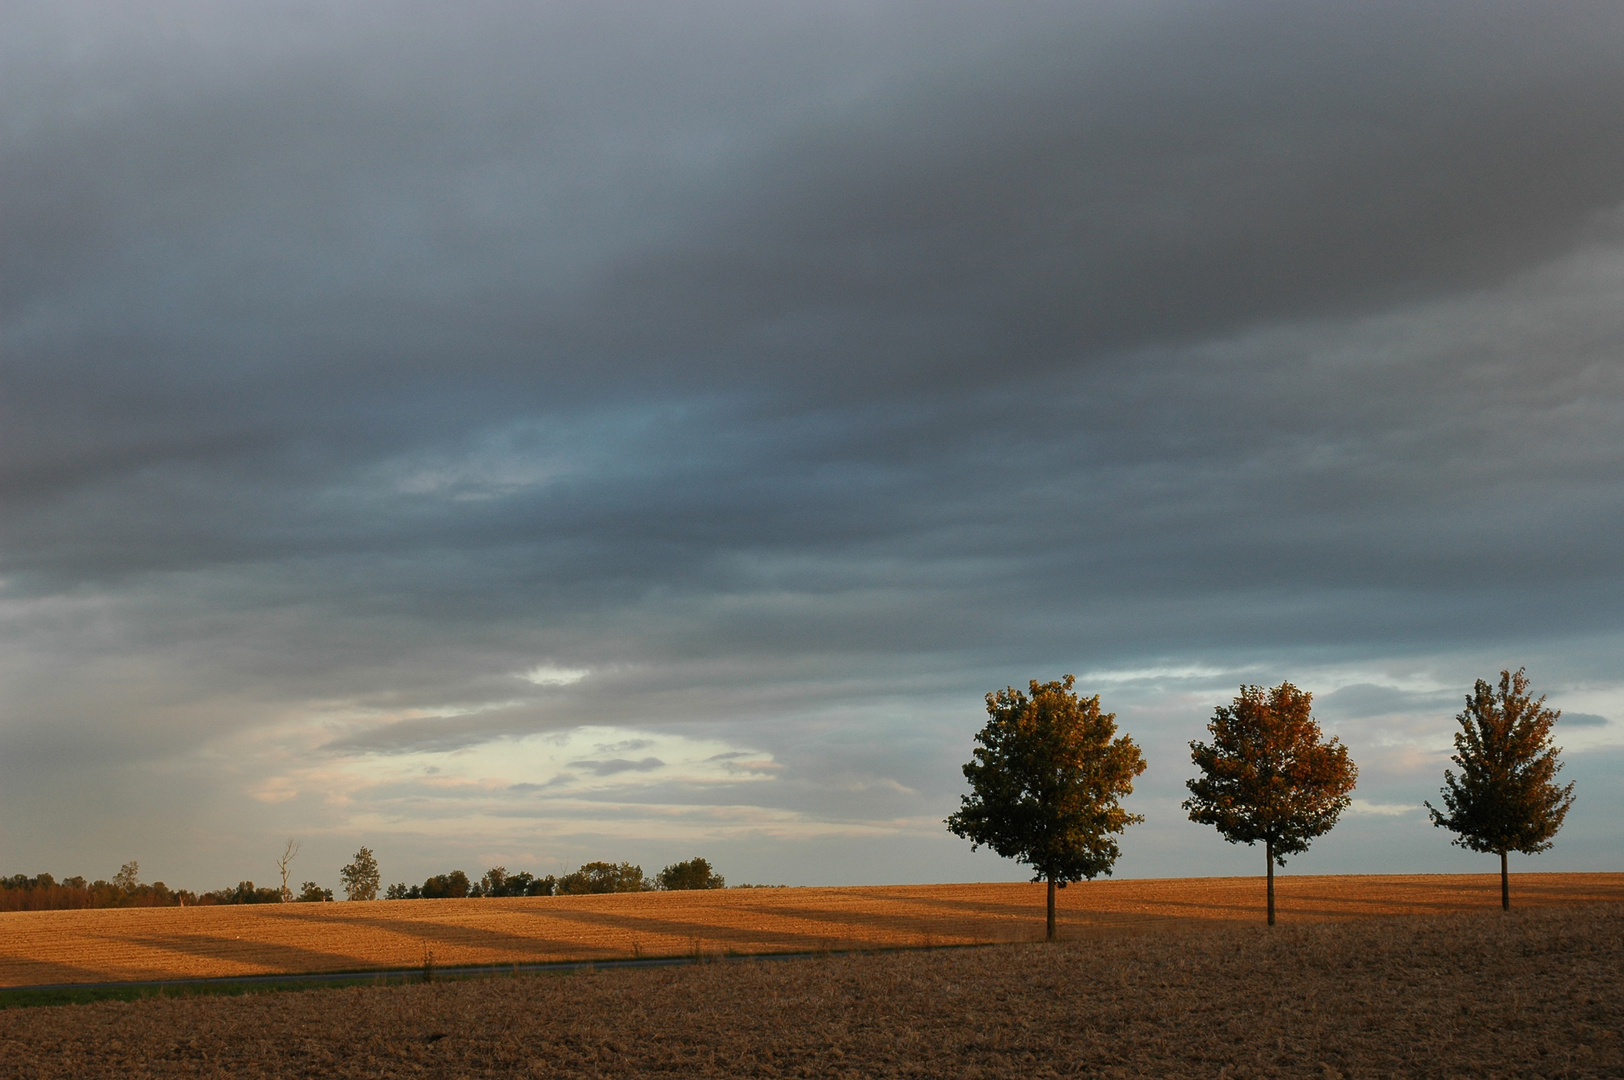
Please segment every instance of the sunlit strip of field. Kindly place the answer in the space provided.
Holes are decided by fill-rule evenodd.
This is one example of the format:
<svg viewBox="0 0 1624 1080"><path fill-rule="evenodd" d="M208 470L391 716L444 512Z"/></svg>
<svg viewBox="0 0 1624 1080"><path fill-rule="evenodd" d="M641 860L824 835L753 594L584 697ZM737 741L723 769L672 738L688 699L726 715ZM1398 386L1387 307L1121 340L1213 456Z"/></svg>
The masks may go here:
<svg viewBox="0 0 1624 1080"><path fill-rule="evenodd" d="M693 954L798 952L1027 941L1042 937L1043 886L1025 882L918 886L750 889L547 898L451 900L0 913L0 986L365 970L419 966L431 957L435 966L489 965ZM1260 878L1105 881L1077 884L1060 893L1061 937L1177 930L1181 927L1262 918L1263 886ZM1276 881L1282 922L1318 922L1493 908L1499 900L1497 875L1424 875L1416 876L1282 876ZM1513 905L1535 907L1624 900L1624 874L1524 874L1513 876Z"/></svg>

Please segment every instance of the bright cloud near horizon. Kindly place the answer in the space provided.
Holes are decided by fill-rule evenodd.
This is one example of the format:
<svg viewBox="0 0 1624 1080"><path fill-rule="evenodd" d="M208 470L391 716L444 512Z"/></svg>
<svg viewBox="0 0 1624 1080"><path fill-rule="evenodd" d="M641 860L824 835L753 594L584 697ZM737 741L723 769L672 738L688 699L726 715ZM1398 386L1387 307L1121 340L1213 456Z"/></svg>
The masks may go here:
<svg viewBox="0 0 1624 1080"><path fill-rule="evenodd" d="M701 854L731 880L804 884L1025 878L1025 870L946 834L988 690L1074 673L1147 751L1119 875L1259 874L1262 857L1184 819L1189 742L1242 683L1302 685L1362 769L1350 812L1288 872L1492 871L1426 822L1471 682L1522 665L1553 706L1578 802L1554 849L1516 869L1621 869L1624 791L1624 10L1605 3L957 3L429 4L22 1L0 16L0 871L108 877L134 858L147 878L196 889L271 878L285 838L304 843L294 875L336 887L338 866L365 843L390 882L497 865L546 874L597 858L659 867Z"/></svg>

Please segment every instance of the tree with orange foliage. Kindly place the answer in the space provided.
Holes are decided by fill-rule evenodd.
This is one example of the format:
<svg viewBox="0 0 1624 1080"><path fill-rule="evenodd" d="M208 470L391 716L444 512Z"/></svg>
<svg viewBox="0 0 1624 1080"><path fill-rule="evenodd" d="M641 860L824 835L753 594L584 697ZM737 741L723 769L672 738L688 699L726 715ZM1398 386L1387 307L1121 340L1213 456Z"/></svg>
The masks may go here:
<svg viewBox="0 0 1624 1080"><path fill-rule="evenodd" d="M975 737L980 744L963 770L973 793L961 797L961 809L945 821L951 832L972 841L972 848L985 844L1000 855L1032 866L1035 881L1047 880L1047 941L1056 940L1056 886L1110 872L1120 850L1113 836L1144 819L1123 810L1119 801L1133 791L1133 779L1147 768L1139 749L1127 735L1116 737L1115 714L1100 712L1099 697L1080 698L1073 692L1074 676L1066 675L1063 681L1030 682L1030 697L1011 687L985 697L989 721Z"/></svg>
<svg viewBox="0 0 1624 1080"><path fill-rule="evenodd" d="M1192 821L1215 826L1228 843L1265 844L1267 875L1267 922L1275 925L1274 866L1285 866L1286 856L1306 851L1311 840L1329 831L1350 801L1358 770L1337 738L1323 743L1321 730L1311 715L1312 695L1287 682L1271 689L1244 685L1231 705L1218 707L1208 727L1213 743L1190 742L1193 760L1203 774L1186 782L1192 798L1182 803Z"/></svg>
<svg viewBox="0 0 1624 1080"><path fill-rule="evenodd" d="M1462 729L1455 734L1453 762L1462 769L1459 779L1447 768L1442 795L1447 815L1426 803L1434 825L1457 833L1454 844L1500 857L1502 908L1509 911L1508 851L1531 855L1549 849L1573 801L1573 784L1557 785L1554 778L1563 766L1549 737L1561 711L1544 708L1545 697L1532 700L1524 668L1514 673L1502 670L1498 691L1484 680L1477 680L1472 694L1466 696L1466 709L1456 717Z"/></svg>

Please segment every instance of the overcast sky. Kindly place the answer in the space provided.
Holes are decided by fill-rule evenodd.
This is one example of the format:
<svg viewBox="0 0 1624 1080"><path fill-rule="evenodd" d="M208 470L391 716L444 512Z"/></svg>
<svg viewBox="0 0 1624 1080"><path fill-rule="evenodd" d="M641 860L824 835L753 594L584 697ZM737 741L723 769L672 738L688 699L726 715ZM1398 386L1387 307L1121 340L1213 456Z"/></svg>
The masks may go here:
<svg viewBox="0 0 1624 1080"><path fill-rule="evenodd" d="M1493 871L1426 822L1471 682L1520 665L1555 707L1578 802L1554 850L1514 869L1624 869L1624 113L1624 9L1615 3L899 3L198 2L13 0L0 13L0 871L108 876L133 857L146 878L199 889L270 878L285 838L305 844L293 875L329 885L359 844L376 850L387 882L494 865L554 873L597 858L659 866L703 854L730 880L806 884L1023 878L1025 871L946 834L988 690L1074 673L1147 751L1118 875L1260 874L1263 858L1183 819L1189 743L1242 683L1297 682L1362 768L1354 809L1287 872Z"/></svg>

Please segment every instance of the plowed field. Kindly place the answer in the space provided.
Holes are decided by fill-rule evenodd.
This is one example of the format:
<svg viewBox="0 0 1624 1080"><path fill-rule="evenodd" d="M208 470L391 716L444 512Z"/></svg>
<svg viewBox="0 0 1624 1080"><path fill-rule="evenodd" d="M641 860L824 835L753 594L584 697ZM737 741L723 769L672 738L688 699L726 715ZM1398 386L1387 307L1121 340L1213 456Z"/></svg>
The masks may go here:
<svg viewBox="0 0 1624 1080"><path fill-rule="evenodd" d="M429 953L437 967L693 954L742 954L1030 941L1043 936L1043 885L1020 883L929 886L760 889L546 898L447 900L0 913L0 986L346 971L421 966ZM1071 938L1263 918L1263 884L1260 878L1110 881L1077 884L1060 892L1061 936ZM1286 923L1476 910L1498 906L1497 876L1284 876L1277 879L1279 918ZM1624 874L1526 875L1513 877L1513 905L1529 908L1624 899Z"/></svg>
<svg viewBox="0 0 1624 1080"><path fill-rule="evenodd" d="M972 950L920 951L585 973L226 997L195 997L0 1011L0 1073L19 1080L289 1078L763 1077L917 1078L1154 1077L1163 1078L1624 1077L1624 905L1587 905L1318 923L1182 924L1165 932L1097 935L1087 940Z"/></svg>

